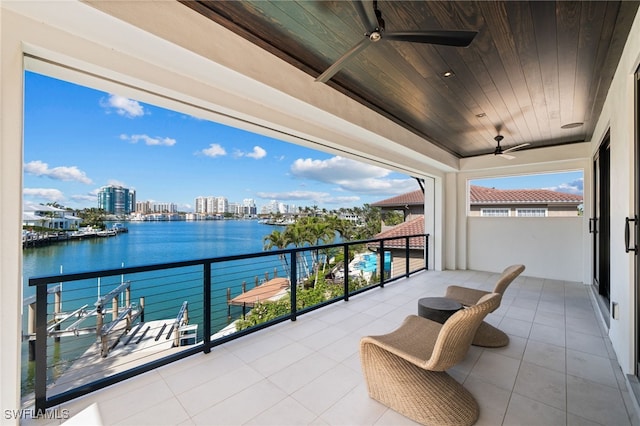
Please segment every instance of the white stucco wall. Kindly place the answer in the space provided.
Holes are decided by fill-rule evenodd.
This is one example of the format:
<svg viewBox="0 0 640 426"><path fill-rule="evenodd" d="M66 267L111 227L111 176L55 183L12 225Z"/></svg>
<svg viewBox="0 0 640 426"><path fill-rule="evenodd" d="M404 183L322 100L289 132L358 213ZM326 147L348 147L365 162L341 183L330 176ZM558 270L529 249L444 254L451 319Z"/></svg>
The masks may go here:
<svg viewBox="0 0 640 426"><path fill-rule="evenodd" d="M501 272L506 267L512 264L524 264L526 268L524 275L550 279L582 282L583 252L582 239L583 217L522 218L518 217L499 218L487 217L469 217L467 230L469 269L496 272Z"/></svg>
<svg viewBox="0 0 640 426"><path fill-rule="evenodd" d="M620 62L613 80L593 137L591 147L592 157L596 153L607 131L610 130L611 178L610 206L611 212L611 255L610 260L611 278L610 298L612 302L618 303L620 314L618 319L611 318L610 323L609 335L619 362L624 372L628 374L634 374L636 358L635 337L638 333L635 320L637 309L637 289L634 276L634 253L624 253L624 226L626 217L633 217L635 193L640 189L637 181L634 185L634 113L638 107L634 101L635 85L634 74L640 63L640 15L637 15Z"/></svg>

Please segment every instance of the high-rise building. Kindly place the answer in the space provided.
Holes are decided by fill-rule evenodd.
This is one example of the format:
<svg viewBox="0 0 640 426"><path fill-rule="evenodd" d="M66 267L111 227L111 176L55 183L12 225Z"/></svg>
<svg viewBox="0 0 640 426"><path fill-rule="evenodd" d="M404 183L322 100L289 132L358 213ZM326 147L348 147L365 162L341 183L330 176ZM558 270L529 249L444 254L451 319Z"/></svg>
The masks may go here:
<svg viewBox="0 0 640 426"><path fill-rule="evenodd" d="M195 199L195 213L199 213L202 214L206 213L207 199L206 197L200 196Z"/></svg>
<svg viewBox="0 0 640 426"><path fill-rule="evenodd" d="M217 200L217 205L216 212L217 214L221 214L228 213L228 199L225 197L217 197L216 202Z"/></svg>
<svg viewBox="0 0 640 426"><path fill-rule="evenodd" d="M98 193L98 208L103 209L108 214L122 215L132 213L136 207L135 190L115 185L109 185L107 186L101 187Z"/></svg>
<svg viewBox="0 0 640 426"><path fill-rule="evenodd" d="M216 197L212 196L208 196L206 200L206 204L205 213L211 214L215 214L217 211L217 201Z"/></svg>
<svg viewBox="0 0 640 426"><path fill-rule="evenodd" d="M149 201L144 201L140 202L136 202L136 205L135 212L142 214L147 214L151 212L151 208L150 203Z"/></svg>
<svg viewBox="0 0 640 426"><path fill-rule="evenodd" d="M243 202L242 210L242 214L246 216L253 216L257 214L257 207L255 203L254 199L244 199Z"/></svg>

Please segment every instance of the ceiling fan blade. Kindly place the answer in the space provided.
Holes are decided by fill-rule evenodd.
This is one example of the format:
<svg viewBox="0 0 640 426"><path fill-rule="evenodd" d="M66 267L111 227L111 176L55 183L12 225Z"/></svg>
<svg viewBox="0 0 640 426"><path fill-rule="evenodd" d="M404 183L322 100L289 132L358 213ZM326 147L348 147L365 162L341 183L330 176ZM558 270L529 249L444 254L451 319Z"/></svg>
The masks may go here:
<svg viewBox="0 0 640 426"><path fill-rule="evenodd" d="M504 152L500 154L497 155L508 160L511 160L516 158L515 156L507 154Z"/></svg>
<svg viewBox="0 0 640 426"><path fill-rule="evenodd" d="M529 143L525 143L518 145L504 150L502 154L514 151L520 149L529 145L531 144Z"/></svg>
<svg viewBox="0 0 640 426"><path fill-rule="evenodd" d="M373 31L378 25L376 20L372 19L370 15L365 11L367 10L362 0L353 0L354 5L359 16L362 22L365 31Z"/></svg>
<svg viewBox="0 0 640 426"><path fill-rule="evenodd" d="M371 42L368 37L365 37L348 51L343 55L332 65L319 76L314 80L317 82L325 82L329 80L334 75L351 59L358 53L367 47L368 47Z"/></svg>
<svg viewBox="0 0 640 426"><path fill-rule="evenodd" d="M390 41L405 41L417 43L423 43L452 46L466 47L471 43L477 34L477 31L455 31L439 30L437 31L409 31L385 33L383 35L383 39Z"/></svg>

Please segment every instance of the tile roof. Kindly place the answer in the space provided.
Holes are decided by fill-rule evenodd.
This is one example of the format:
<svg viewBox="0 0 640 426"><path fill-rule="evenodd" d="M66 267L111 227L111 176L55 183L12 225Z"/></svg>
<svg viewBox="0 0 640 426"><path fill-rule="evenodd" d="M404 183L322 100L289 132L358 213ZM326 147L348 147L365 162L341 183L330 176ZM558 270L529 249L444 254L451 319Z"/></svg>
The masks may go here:
<svg viewBox="0 0 640 426"><path fill-rule="evenodd" d="M394 206L417 205L424 205L424 195L421 189L418 190L411 192L406 193L393 197L372 203L371 205L375 207Z"/></svg>
<svg viewBox="0 0 640 426"><path fill-rule="evenodd" d="M231 305L235 305L253 307L258 302L268 300L272 300L278 296L282 295L289 288L289 280L286 278L282 278L276 277L262 284L235 297L227 302Z"/></svg>
<svg viewBox="0 0 640 426"><path fill-rule="evenodd" d="M561 192L542 189L521 189L505 190L471 185L470 192L470 204L508 203L568 203L579 204L583 202L583 196Z"/></svg>
<svg viewBox="0 0 640 426"><path fill-rule="evenodd" d="M390 238L410 235L423 234L425 231L424 222L425 220L423 215L419 215L413 219L393 227L378 234L373 238ZM424 237L415 237L409 239L409 247L412 249L420 249L424 248ZM385 248L404 248L406 239L396 239L398 240L385 241ZM379 243L372 243L367 245L370 247L379 247Z"/></svg>

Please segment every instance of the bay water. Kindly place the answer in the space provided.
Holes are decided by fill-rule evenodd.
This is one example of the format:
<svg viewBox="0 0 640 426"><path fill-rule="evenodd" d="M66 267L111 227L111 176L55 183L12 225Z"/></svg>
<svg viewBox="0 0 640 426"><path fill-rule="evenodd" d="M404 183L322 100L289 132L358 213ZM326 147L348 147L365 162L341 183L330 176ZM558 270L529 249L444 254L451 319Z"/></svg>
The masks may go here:
<svg viewBox="0 0 640 426"><path fill-rule="evenodd" d="M261 252L264 246L264 238L276 229L281 231L285 228L262 224L255 220L217 220L205 221L130 222L125 224L129 231L112 237L72 240L54 243L48 246L23 249L23 294L25 298L35 294L35 287L28 287L28 281L30 277L54 275L138 266ZM23 394L32 390L33 370L33 363L28 362L28 347L24 341L22 353L22 366ZM74 343L63 344L69 355L84 349L80 347L73 351ZM196 302L193 309L190 303L190 317L198 315L201 310ZM234 273L238 278L243 277L241 261ZM166 317L176 316L178 305L170 307L171 311ZM225 325L226 314L220 314L220 328ZM154 295L152 290L147 299L147 304L151 305ZM165 286L159 286L158 294L170 290ZM23 328L26 333L26 306L23 318ZM220 310L226 309L226 299L220 302ZM251 258L247 260L247 269L250 269ZM96 298L92 295L88 302L93 303ZM219 296L224 299L222 288ZM66 311L72 307L65 306L63 310Z"/></svg>

